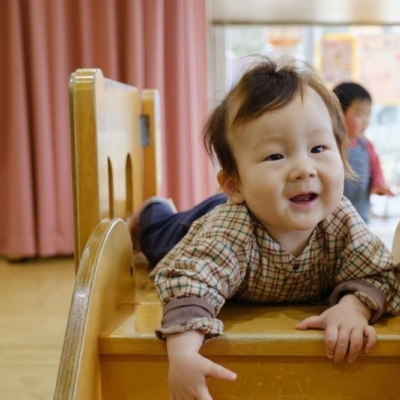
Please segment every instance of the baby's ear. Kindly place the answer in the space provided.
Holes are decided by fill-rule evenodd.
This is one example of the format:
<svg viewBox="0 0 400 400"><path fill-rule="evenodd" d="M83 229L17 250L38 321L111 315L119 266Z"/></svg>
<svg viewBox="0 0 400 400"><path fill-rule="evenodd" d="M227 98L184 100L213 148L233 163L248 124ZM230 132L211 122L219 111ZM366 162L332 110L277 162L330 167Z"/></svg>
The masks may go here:
<svg viewBox="0 0 400 400"><path fill-rule="evenodd" d="M222 189L232 202L239 204L244 202L244 199L241 193L238 183L238 178L234 178L226 174L226 171L220 170L217 174L217 179L219 184Z"/></svg>

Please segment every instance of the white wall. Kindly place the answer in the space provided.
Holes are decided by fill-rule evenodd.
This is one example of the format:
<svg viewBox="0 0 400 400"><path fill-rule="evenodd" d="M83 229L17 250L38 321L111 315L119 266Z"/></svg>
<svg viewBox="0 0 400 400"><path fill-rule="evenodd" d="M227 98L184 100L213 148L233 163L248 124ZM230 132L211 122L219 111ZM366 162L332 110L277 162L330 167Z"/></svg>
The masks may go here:
<svg viewBox="0 0 400 400"><path fill-rule="evenodd" d="M214 24L223 23L296 23L307 24L311 23L328 24L348 24L346 23L372 24L376 23L383 24L396 24L400 23L400 0L210 0L209 4L210 18Z"/></svg>

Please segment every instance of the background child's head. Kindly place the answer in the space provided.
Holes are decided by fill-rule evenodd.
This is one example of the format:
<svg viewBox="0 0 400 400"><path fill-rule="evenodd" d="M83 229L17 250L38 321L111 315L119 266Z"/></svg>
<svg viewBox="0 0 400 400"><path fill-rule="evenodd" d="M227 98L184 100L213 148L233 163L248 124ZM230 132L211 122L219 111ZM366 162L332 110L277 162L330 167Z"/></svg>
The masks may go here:
<svg viewBox="0 0 400 400"><path fill-rule="evenodd" d="M346 158L346 131L340 106L337 98L325 85L313 69L305 63L301 64L297 63L293 60L289 60L282 66L265 57L260 57L260 61L246 72L211 115L204 129L204 142L207 150L211 157L216 156L220 166L226 175L235 179L239 178L237 164L234 156L232 142L228 139L234 137L237 128L252 121L269 112L283 108L290 103L297 93L302 93L305 87L311 87L322 99L329 113L332 123L333 131L346 172L351 171Z"/></svg>
<svg viewBox="0 0 400 400"><path fill-rule="evenodd" d="M353 139L357 139L362 137L368 125L371 112L372 98L368 91L362 85L352 82L345 82L336 86L333 90L339 100L344 114L346 127L349 138Z"/></svg>

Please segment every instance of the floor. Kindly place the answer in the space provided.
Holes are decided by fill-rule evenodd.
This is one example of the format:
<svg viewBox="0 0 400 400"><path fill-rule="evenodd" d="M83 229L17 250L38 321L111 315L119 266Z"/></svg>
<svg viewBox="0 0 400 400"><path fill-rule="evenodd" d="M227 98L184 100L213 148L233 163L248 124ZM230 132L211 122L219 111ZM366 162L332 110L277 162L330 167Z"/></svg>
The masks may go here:
<svg viewBox="0 0 400 400"><path fill-rule="evenodd" d="M58 370L58 366L73 289L75 271L73 258L59 258L55 259L39 260L18 264L11 264L0 258L0 399L9 400L47 400L52 399Z"/></svg>
<svg viewBox="0 0 400 400"><path fill-rule="evenodd" d="M6 260L0 259L0 400L45 400L52 399L57 375L59 361L73 288L75 272L73 258L54 258L56 259L37 260L19 264L9 264ZM382 238L386 245L391 248L393 235L399 218L393 219L372 218L370 226L372 231Z"/></svg>

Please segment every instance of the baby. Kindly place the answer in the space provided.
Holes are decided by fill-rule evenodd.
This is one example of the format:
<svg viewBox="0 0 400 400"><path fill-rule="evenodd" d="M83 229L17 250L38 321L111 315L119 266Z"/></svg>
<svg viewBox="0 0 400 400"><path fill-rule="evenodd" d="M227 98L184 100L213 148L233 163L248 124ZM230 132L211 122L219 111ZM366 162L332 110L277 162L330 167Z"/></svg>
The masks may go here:
<svg viewBox="0 0 400 400"><path fill-rule="evenodd" d="M207 378L235 380L236 374L198 354L202 343L223 334L223 322L216 318L227 299L234 298L241 301L274 303L291 302L322 302L329 299L330 307L320 315L308 318L297 324L297 329L325 329L325 347L327 356L337 362L345 358L350 362L354 362L362 349L364 337L366 353L377 341L376 331L371 325L386 313L393 313L399 309L399 282L395 262L384 244L370 231L352 205L343 195L345 176L352 177L352 172L346 160L346 132L339 103L336 97L323 83L312 69L293 60L282 66L263 58L246 73L211 115L205 128L204 139L209 152L216 155L221 168L217 176L219 184L229 199L206 214L190 221L190 230L156 266L151 275L164 308L162 322L155 334L167 342L171 399L211 400L207 385ZM139 242L144 243L154 227L160 232L171 226L164 222L176 213L165 200L155 198L146 203L139 217Z"/></svg>

